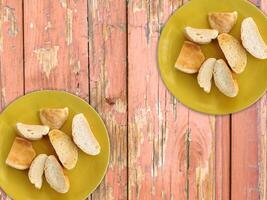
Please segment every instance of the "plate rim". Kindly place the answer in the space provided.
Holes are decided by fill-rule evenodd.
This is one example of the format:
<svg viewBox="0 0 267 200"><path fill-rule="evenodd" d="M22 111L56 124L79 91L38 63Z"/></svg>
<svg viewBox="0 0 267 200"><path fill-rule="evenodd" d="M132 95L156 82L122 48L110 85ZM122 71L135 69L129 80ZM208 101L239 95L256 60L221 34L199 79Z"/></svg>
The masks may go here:
<svg viewBox="0 0 267 200"><path fill-rule="evenodd" d="M95 114L96 114L104 128L107 137L108 143L108 155L107 164L105 168L104 172L101 178L94 188L93 188L91 192L90 192L85 196L81 196L81 199L79 200L83 200L88 197L94 192L95 192L98 187L102 182L106 176L110 162L110 139L108 131L106 126L103 120L98 112L86 101L82 98L67 91L63 90L43 89L45 90L37 90L26 93L17 97L6 105L5 106L0 113L0 125L1 123L1 119L4 114L10 105L15 104L15 102L28 96L38 93L52 92L55 93L62 93L66 95L69 95L81 101L87 105L88 107L92 109ZM6 193L6 192L3 185L5 184L0 180L0 187L5 193L6 194L13 199L16 200L18 200L13 197L13 195Z"/></svg>
<svg viewBox="0 0 267 200"><path fill-rule="evenodd" d="M173 97L177 99L179 103L180 103L186 107L196 112L197 112L208 115L222 116L241 112L249 108L255 104L262 98L263 98L265 94L267 91L267 87L265 87L265 90L253 101L247 105L241 107L236 109L232 109L232 111L220 112L213 112L209 110L200 109L196 108L191 105L188 105L180 100L181 98L174 94L174 91L171 90L169 85L167 82L167 78L164 78L162 74L163 73L160 66L160 56L161 52L160 49L162 45L160 44L163 42L162 35L165 33L167 24L168 24L171 19L175 14L191 4L194 1L198 1L196 0L192 0L188 2L179 7L174 11L170 14L163 24L164 24L162 28L161 29L159 37L157 44L157 68L160 74L160 77L164 84L167 89ZM260 13L265 19L267 22L267 14L266 14L259 8L254 4L251 2L247 0L239 0L252 6L257 9ZM228 1L234 1L232 0L225 0Z"/></svg>

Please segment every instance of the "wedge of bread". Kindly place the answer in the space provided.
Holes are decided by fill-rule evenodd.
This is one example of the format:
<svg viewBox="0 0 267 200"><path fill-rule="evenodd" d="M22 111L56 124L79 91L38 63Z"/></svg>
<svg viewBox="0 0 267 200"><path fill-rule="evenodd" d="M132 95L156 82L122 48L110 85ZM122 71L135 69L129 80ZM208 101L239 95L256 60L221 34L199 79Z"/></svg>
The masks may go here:
<svg viewBox="0 0 267 200"><path fill-rule="evenodd" d="M21 136L27 139L32 140L37 140L41 139L44 135L47 135L49 131L49 127L44 125L32 125L21 123L20 122L16 124L16 128L20 136Z"/></svg>
<svg viewBox="0 0 267 200"><path fill-rule="evenodd" d="M189 27L185 27L184 32L187 39L193 42L200 44L206 44L210 43L213 39L216 39L218 35L218 31L214 29L201 29Z"/></svg>
<svg viewBox="0 0 267 200"><path fill-rule="evenodd" d="M235 10L234 12L212 12L208 14L208 18L210 26L213 29L215 29L219 31L219 33L229 33L232 29L236 23L237 22L238 14Z"/></svg>
<svg viewBox="0 0 267 200"><path fill-rule="evenodd" d="M209 58L203 63L200 69L197 77L198 83L199 84L201 88L203 88L206 93L210 93L212 83L212 79L214 67L216 60L215 58Z"/></svg>
<svg viewBox="0 0 267 200"><path fill-rule="evenodd" d="M200 47L200 46L188 41L185 41L179 55L177 60L175 64L175 68L185 73L191 74L196 73L197 73L202 64L205 60L205 57Z"/></svg>
<svg viewBox="0 0 267 200"><path fill-rule="evenodd" d="M81 112L80 114L76 114L73 119L72 126L72 133L73 139L75 143L81 150L90 155L96 155L100 153L100 146L91 129L87 120L83 114Z"/></svg>
<svg viewBox="0 0 267 200"><path fill-rule="evenodd" d="M37 189L41 189L43 181L43 177L45 163L48 156L45 154L40 154L32 161L28 174L28 176L31 183L34 184Z"/></svg>
<svg viewBox="0 0 267 200"><path fill-rule="evenodd" d="M28 169L30 166L32 161L36 155L35 150L34 150L31 142L23 138L17 137L16 137L13 143L10 151L6 160L6 164L16 169L23 170Z"/></svg>
<svg viewBox="0 0 267 200"><path fill-rule="evenodd" d="M40 109L40 119L43 125L46 125L50 127L50 129L60 129L67 119L68 117L69 112L67 107L62 109L60 108L46 108Z"/></svg>
<svg viewBox="0 0 267 200"><path fill-rule="evenodd" d="M55 156L51 155L46 159L44 170L45 176L45 177L47 181L51 188L60 193L66 193L68 192L70 187L70 183L68 178L64 173L63 169L60 164L57 160Z"/></svg>
<svg viewBox="0 0 267 200"><path fill-rule="evenodd" d="M253 56L259 59L267 59L267 46L263 39L255 22L252 17L247 17L249 18L245 18L242 22L241 29L241 35L242 43L246 50Z"/></svg>
<svg viewBox="0 0 267 200"><path fill-rule="evenodd" d="M220 59L215 62L214 70L213 75L214 73L214 80L215 84L220 91L225 95L229 97L236 97L239 91L239 88L236 80L234 79L231 71L227 65L224 60Z"/></svg>
<svg viewBox="0 0 267 200"><path fill-rule="evenodd" d="M74 168L76 165L78 158L78 150L76 146L68 135L61 131L56 129L55 129L49 132L49 138L52 145L55 150L60 161L65 168L69 170Z"/></svg>
<svg viewBox="0 0 267 200"><path fill-rule="evenodd" d="M233 71L238 74L242 73L244 71L247 64L247 55L245 50L237 39L230 35L226 33L225 33L218 35L218 39L219 45L223 52L228 62L228 63Z"/></svg>

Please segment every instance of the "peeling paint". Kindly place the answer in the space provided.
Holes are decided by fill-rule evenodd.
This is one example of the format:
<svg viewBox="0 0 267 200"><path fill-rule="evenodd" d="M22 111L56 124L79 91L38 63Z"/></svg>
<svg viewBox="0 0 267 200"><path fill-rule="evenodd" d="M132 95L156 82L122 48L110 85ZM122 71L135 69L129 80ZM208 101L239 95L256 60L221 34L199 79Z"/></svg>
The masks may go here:
<svg viewBox="0 0 267 200"><path fill-rule="evenodd" d="M135 115L134 117L134 121L139 132L141 131L144 126L148 123L147 120L147 116L151 111L152 110L148 107L147 109L141 109L137 110Z"/></svg>
<svg viewBox="0 0 267 200"><path fill-rule="evenodd" d="M70 45L72 42L73 32L72 34L73 30L73 11L71 9L67 8L66 23L66 41L67 45Z"/></svg>
<svg viewBox="0 0 267 200"><path fill-rule="evenodd" d="M17 20L14 11L14 9L8 6L4 6L3 8L3 12L0 13L0 52L3 52L3 25L5 22L9 23L8 34L13 37L15 37L18 33L18 29ZM3 4L2 0L0 2L1 8Z"/></svg>
<svg viewBox="0 0 267 200"><path fill-rule="evenodd" d="M46 26L45 27L45 31L47 31L47 30L52 28L52 24L51 21L48 21Z"/></svg>
<svg viewBox="0 0 267 200"><path fill-rule="evenodd" d="M104 26L103 29L103 35L104 41L107 41L111 34L111 30L110 26Z"/></svg>
<svg viewBox="0 0 267 200"><path fill-rule="evenodd" d="M118 99L115 103L115 104L114 108L117 113L126 113L126 108L127 110L126 106L126 103L124 102L120 99Z"/></svg>
<svg viewBox="0 0 267 200"><path fill-rule="evenodd" d="M129 198L132 199L133 199L132 193L133 193L133 187L136 197L134 199L141 199L141 188L143 184L143 181L145 181L145 174L142 167L139 163L131 163L130 166L130 177L132 177L129 181L130 187L131 187L129 191Z"/></svg>
<svg viewBox="0 0 267 200"><path fill-rule="evenodd" d="M144 11L146 9L147 5L145 4L147 4L145 0L140 0L139 2L135 3L133 3L132 9L133 13L138 13L136 12Z"/></svg>
<svg viewBox="0 0 267 200"><path fill-rule="evenodd" d="M0 12L0 53L3 52L3 12ZM2 7L3 2L2 1L4 0L0 0L0 7Z"/></svg>
<svg viewBox="0 0 267 200"><path fill-rule="evenodd" d="M206 199L205 188L205 183L207 180L209 172L208 165L207 161L205 164L205 167L197 167L196 170L196 176L197 192L197 199L200 200L204 200Z"/></svg>
<svg viewBox="0 0 267 200"><path fill-rule="evenodd" d="M72 68L73 73L78 75L80 73L81 67L80 60L75 59L71 58L69 62L69 63Z"/></svg>
<svg viewBox="0 0 267 200"><path fill-rule="evenodd" d="M42 67L42 70L45 74L47 78L49 78L51 70L53 70L58 64L58 60L57 56L59 48L59 46L55 46L51 48L41 48L34 50L34 52L36 55L37 59L39 63Z"/></svg>
<svg viewBox="0 0 267 200"><path fill-rule="evenodd" d="M6 105L6 90L4 86L1 91L2 101L2 106L5 105Z"/></svg>
<svg viewBox="0 0 267 200"><path fill-rule="evenodd" d="M59 0L62 7L66 9L67 7L67 1L65 0Z"/></svg>
<svg viewBox="0 0 267 200"><path fill-rule="evenodd" d="M8 33L9 35L14 37L15 36L18 34L18 26L16 17L14 11L14 9L8 6L5 6L4 9L4 14L3 18L4 22L9 22L10 24L9 28L8 29Z"/></svg>
<svg viewBox="0 0 267 200"><path fill-rule="evenodd" d="M30 29L33 29L34 25L31 21L30 25Z"/></svg>

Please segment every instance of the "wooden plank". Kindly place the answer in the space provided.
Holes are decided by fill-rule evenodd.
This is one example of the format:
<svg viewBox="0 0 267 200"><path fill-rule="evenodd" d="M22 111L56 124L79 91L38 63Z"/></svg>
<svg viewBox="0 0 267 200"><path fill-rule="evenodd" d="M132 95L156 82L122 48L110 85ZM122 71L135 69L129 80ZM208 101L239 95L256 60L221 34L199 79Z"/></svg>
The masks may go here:
<svg viewBox="0 0 267 200"><path fill-rule="evenodd" d="M4 109L7 105L17 97L23 94L24 90L23 85L23 40L22 15L22 1L14 0L1 0L0 3L0 97L1 101L0 106L0 110ZM0 188L0 199L5 200L9 199L4 192Z"/></svg>
<svg viewBox="0 0 267 200"><path fill-rule="evenodd" d="M68 91L78 95L87 100L89 99L88 76L88 58L87 19L87 1L63 0L59 0L55 1L49 0L44 1L40 0L30 0L24 2L24 6L25 54L25 92L42 89L60 89Z"/></svg>
<svg viewBox="0 0 267 200"><path fill-rule="evenodd" d="M267 168L266 152L267 140L267 129L266 125L267 111L266 112L267 107L266 94L261 100L249 108L244 111L239 113L232 116L232 178L231 182L232 188L231 188L233 200L240 199L256 199L265 200L267 197L266 191L267 189L267 178L266 174ZM263 0L258 2L252 1L256 4L259 3L259 5L264 12L267 13L267 4L266 0Z"/></svg>
<svg viewBox="0 0 267 200"><path fill-rule="evenodd" d="M17 97L23 94L23 39L22 16L22 1L12 0L1 0L0 3L1 8L0 25L0 56L1 62L0 81L1 93L0 91L1 99L1 108L3 108L9 103Z"/></svg>
<svg viewBox="0 0 267 200"><path fill-rule="evenodd" d="M232 187L232 200L241 199L257 199L266 200L266 131L266 97L251 107L242 112L233 115L232 118Z"/></svg>
<svg viewBox="0 0 267 200"><path fill-rule="evenodd" d="M215 149L215 153L216 179L215 189L216 193L216 200L221 200L230 199L230 166L230 137L230 117L231 116L228 115L224 116L217 116L216 119L216 124Z"/></svg>
<svg viewBox="0 0 267 200"><path fill-rule="evenodd" d="M128 17L128 56L129 60L128 73L128 141L129 186L128 191L129 195L129 199L215 199L215 117L208 116L191 111L179 103L172 97L163 84L160 78L157 67L156 56L157 43L161 26L168 17L171 12L183 2L179 1L142 1L134 0L129 2ZM229 159L229 156L223 155L220 159ZM227 131L222 131L217 134L222 134ZM220 142L227 138L220 138Z"/></svg>
<svg viewBox="0 0 267 200"><path fill-rule="evenodd" d="M110 136L111 150L109 168L104 180L96 191L92 194L92 199L110 200L115 199L127 200L127 99L126 94L127 88L126 77L127 73L126 40L126 1L116 0L88 0L89 38L90 66L90 102L96 109L104 120Z"/></svg>

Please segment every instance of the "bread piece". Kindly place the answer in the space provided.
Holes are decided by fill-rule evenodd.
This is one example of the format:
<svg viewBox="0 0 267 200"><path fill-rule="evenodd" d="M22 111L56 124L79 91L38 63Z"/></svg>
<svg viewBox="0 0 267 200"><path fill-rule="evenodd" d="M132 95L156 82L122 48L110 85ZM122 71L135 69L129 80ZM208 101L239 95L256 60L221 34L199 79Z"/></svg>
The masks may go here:
<svg viewBox="0 0 267 200"><path fill-rule="evenodd" d="M208 18L210 26L210 27L219 31L219 33L229 33L232 29L235 24L236 24L238 16L238 14L235 10L234 12L212 12L208 14Z"/></svg>
<svg viewBox="0 0 267 200"><path fill-rule="evenodd" d="M70 187L70 183L68 178L64 173L63 169L58 161L54 155L50 155L46 160L44 169L45 177L49 185L56 191L60 193L66 193L68 192Z"/></svg>
<svg viewBox="0 0 267 200"><path fill-rule="evenodd" d="M35 185L36 188L39 189L42 187L43 178L41 177L43 176L45 163L48 156L45 154L39 154L32 162L29 170L28 175L30 182Z"/></svg>
<svg viewBox="0 0 267 200"><path fill-rule="evenodd" d="M243 19L243 21L241 27L241 35L242 43L246 50L253 56L259 59L267 59L267 46L264 41L254 20L250 17Z"/></svg>
<svg viewBox="0 0 267 200"><path fill-rule="evenodd" d="M213 74L214 67L216 60L215 58L209 58L203 63L200 69L197 77L198 83L199 84L201 88L203 88L206 93L210 93L212 82L211 82Z"/></svg>
<svg viewBox="0 0 267 200"><path fill-rule="evenodd" d="M230 35L225 33L218 35L218 41L221 48L228 62L228 63L233 71L238 74L242 73L244 71L247 64L247 57L246 52L245 50L237 39Z"/></svg>
<svg viewBox="0 0 267 200"><path fill-rule="evenodd" d="M237 96L239 89L237 82L233 77L231 70L228 67L224 60L220 59L215 62L214 71L214 80L215 84L220 91L225 95L229 97L233 97Z"/></svg>
<svg viewBox="0 0 267 200"><path fill-rule="evenodd" d="M22 123L18 123L17 122L16 127L18 131L19 135L27 139L32 140L37 140L41 139L44 135L47 135L49 131L49 127L48 126L40 125L30 125Z"/></svg>
<svg viewBox="0 0 267 200"><path fill-rule="evenodd" d="M199 72L198 71L205 59L205 57L200 47L200 46L188 41L185 41L182 48L175 65L175 68L185 73L191 74L195 73Z"/></svg>
<svg viewBox="0 0 267 200"><path fill-rule="evenodd" d="M16 137L13 143L10 151L6 160L6 164L10 166L11 167L21 170L24 170L29 168L31 164L31 163L34 158L36 154L31 142L23 138L17 137Z"/></svg>
<svg viewBox="0 0 267 200"><path fill-rule="evenodd" d="M66 107L62 109L56 108L46 108L40 109L40 117L42 124L46 125L50 127L50 129L60 129L67 119L68 117L69 112L67 107Z"/></svg>
<svg viewBox="0 0 267 200"><path fill-rule="evenodd" d="M50 141L56 152L59 159L64 167L69 170L74 168L76 165L78 158L78 150L76 146L73 142L71 138L66 134L59 130L55 129L49 132L49 137Z"/></svg>
<svg viewBox="0 0 267 200"><path fill-rule="evenodd" d="M213 29L201 29L189 27L185 27L185 30L184 30L186 38L191 41L200 44L206 44L210 43L213 39L216 39L218 35L218 31Z"/></svg>
<svg viewBox="0 0 267 200"><path fill-rule="evenodd" d="M93 133L86 118L85 117L81 112L80 114L76 114L73 119L72 126L72 133L73 139L75 143L81 150L90 155L96 155L100 153L100 146Z"/></svg>

